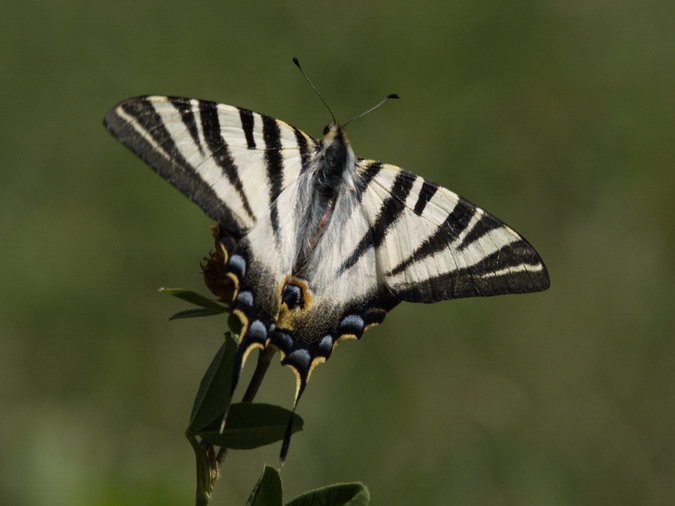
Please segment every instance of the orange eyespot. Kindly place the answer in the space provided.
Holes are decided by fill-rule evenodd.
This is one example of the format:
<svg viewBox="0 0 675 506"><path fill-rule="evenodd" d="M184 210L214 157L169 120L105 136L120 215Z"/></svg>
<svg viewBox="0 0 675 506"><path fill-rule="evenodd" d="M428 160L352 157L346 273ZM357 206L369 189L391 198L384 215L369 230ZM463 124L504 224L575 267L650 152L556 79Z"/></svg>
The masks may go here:
<svg viewBox="0 0 675 506"><path fill-rule="evenodd" d="M281 302L284 303L289 310L300 309L307 309L310 307L312 296L306 281L295 278L291 280L289 276L282 285L283 287L281 291Z"/></svg>
<svg viewBox="0 0 675 506"><path fill-rule="evenodd" d="M283 302L285 302L287 306L291 310L298 306L303 307L304 303L303 292L302 287L298 286L299 285L289 283L285 285L282 295Z"/></svg>

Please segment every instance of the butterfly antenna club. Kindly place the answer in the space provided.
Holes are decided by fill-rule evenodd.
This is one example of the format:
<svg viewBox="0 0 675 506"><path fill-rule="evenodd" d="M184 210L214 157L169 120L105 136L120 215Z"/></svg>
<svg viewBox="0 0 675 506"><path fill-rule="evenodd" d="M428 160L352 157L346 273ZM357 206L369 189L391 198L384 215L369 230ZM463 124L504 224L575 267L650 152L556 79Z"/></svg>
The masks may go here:
<svg viewBox="0 0 675 506"><path fill-rule="evenodd" d="M388 95L377 104L364 112L361 113L351 119L342 126L345 127L350 123L357 119L366 115L374 111L391 99L400 99L399 95L395 93Z"/></svg>
<svg viewBox="0 0 675 506"><path fill-rule="evenodd" d="M294 64L298 67L302 74L305 79L312 88L317 95L321 100L328 110L333 120L333 124L338 124L333 113L328 104L315 86L304 71L300 64L300 63L297 57L294 57L293 60Z"/></svg>

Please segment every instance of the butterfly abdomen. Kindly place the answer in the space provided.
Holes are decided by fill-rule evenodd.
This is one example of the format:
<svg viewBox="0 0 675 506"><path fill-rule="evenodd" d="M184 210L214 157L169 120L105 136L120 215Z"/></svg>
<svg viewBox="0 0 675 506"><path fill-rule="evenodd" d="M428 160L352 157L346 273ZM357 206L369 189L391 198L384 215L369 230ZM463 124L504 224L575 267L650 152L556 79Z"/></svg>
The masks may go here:
<svg viewBox="0 0 675 506"><path fill-rule="evenodd" d="M298 249L298 254L293 270L295 274L300 273L314 250L333 214L335 204L345 173L354 168L355 157L345 133L338 125L330 125L324 130L325 134L319 148L313 169L305 176L305 180L299 187L297 206L301 209L303 218L298 223L296 233Z"/></svg>

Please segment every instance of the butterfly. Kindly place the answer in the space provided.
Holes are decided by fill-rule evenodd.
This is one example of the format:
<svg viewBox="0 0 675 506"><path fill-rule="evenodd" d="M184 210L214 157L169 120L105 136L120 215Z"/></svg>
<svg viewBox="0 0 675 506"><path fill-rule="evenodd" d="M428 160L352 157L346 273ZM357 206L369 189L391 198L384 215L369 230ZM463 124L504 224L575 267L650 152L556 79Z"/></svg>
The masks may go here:
<svg viewBox="0 0 675 506"><path fill-rule="evenodd" d="M223 267L230 286L229 301L242 323L235 376L252 350L273 346L280 350L283 364L292 368L297 378L295 405L303 392L315 366L327 360L341 340L360 338L367 329L383 322L386 314L402 301L430 303L448 299L539 291L549 288L549 275L538 253L522 236L498 219L457 194L421 176L387 163L356 157L344 128L335 121L327 126L318 140L278 119L243 108L199 99L164 96L139 96L121 102L106 114L103 124L121 142L217 222Z"/></svg>

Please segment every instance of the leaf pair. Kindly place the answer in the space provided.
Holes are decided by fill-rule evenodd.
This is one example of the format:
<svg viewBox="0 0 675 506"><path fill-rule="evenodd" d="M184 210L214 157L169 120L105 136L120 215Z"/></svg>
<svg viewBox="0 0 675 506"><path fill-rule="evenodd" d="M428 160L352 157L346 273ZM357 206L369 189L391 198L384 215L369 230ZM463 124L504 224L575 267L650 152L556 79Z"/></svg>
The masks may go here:
<svg viewBox="0 0 675 506"><path fill-rule="evenodd" d="M211 316L230 312L230 308L219 301L215 301L190 290L175 288L159 288L160 292L179 298L200 307L178 312L173 315L168 319L172 320L195 317L207 316Z"/></svg>
<svg viewBox="0 0 675 506"><path fill-rule="evenodd" d="M299 415L279 406L249 402L231 403L232 381L238 344L229 331L222 345L214 356L201 381L192 409L186 435L195 452L197 469L197 505L207 505L219 473L219 469L228 449L251 449L284 440L287 430L293 433L303 429L303 421ZM174 319L230 313L229 306L184 289L161 289L160 291L189 302L200 307L176 313L169 319ZM252 383L244 397L244 401L252 401L272 354L262 355ZM239 329L239 321L230 322L230 329ZM216 453L216 447L221 449Z"/></svg>
<svg viewBox="0 0 675 506"><path fill-rule="evenodd" d="M187 431L188 437L197 436L215 446L230 449L252 449L283 440L289 420L293 417L291 428L292 433L302 429L303 421L300 416L282 407L266 404L247 402L230 404L231 384L237 343L228 332L225 341L215 356L202 379L193 407ZM226 424L220 429L227 410Z"/></svg>
<svg viewBox="0 0 675 506"><path fill-rule="evenodd" d="M362 483L344 483L329 486L311 491L301 495L290 501L285 506L367 506L370 498L367 488ZM246 506L284 506L282 484L280 474L272 467L266 466L248 501Z"/></svg>

